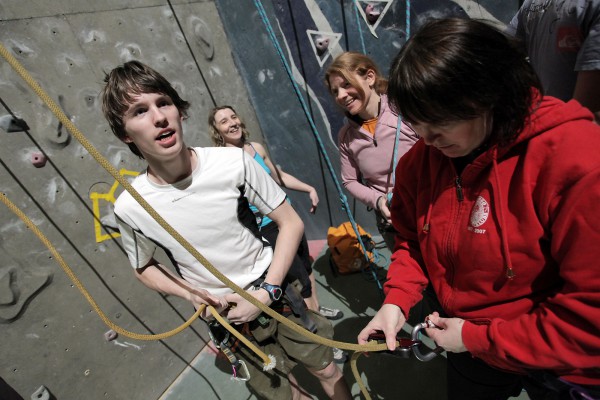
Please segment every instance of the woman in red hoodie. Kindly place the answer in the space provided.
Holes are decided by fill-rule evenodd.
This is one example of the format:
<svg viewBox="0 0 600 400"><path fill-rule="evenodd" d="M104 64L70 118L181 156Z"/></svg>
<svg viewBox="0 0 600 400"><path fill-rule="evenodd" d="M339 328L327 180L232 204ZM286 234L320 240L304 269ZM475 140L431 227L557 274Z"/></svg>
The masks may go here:
<svg viewBox="0 0 600 400"><path fill-rule="evenodd" d="M413 305L420 301L422 289L431 281L442 308L429 317L436 327L426 333L448 352L448 399L505 399L519 394L523 386L531 399L600 398L600 247L600 127L593 123L593 114L574 100L567 103L544 95L538 79L518 46L490 25L476 20L446 19L429 22L410 39L392 63L388 93L391 103L422 138L398 163L397 169L414 173L397 175L391 210L393 225L397 231L396 248L385 285L386 297L383 307L357 337L364 344L372 333L383 330L389 349L396 348L396 337Z"/></svg>

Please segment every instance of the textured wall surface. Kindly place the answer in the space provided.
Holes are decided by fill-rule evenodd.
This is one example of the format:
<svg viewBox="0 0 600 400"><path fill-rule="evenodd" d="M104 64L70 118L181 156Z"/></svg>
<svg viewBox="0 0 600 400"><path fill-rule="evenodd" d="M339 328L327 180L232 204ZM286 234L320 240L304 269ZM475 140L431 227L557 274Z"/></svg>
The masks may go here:
<svg viewBox="0 0 600 400"><path fill-rule="evenodd" d="M253 1L216 0L236 60L250 94L265 139L274 161L295 176L317 188L322 203L315 216L308 215L309 204L307 195L294 193L290 194L305 223L308 238L324 238L328 226L340 224L348 219L340 201L340 197L325 163L308 116L314 121L314 126L339 180L339 155L336 145L338 131L344 123L344 116L336 107L324 84L324 73L334 57L347 50L364 52L373 58L385 75L392 59L405 42L407 31L414 32L426 19L453 16L488 19L501 26L508 23L518 8L518 0L500 2L493 0L425 0L413 1L391 0L374 1L360 0L275 0L258 2L263 5L276 37L276 42L271 39ZM349 196L350 207L359 223L372 233L377 233L372 213ZM304 111L289 77L289 73L293 75L308 112ZM275 49L279 45L289 66L288 73L284 67ZM407 24L406 14L407 4L410 11L410 18ZM319 46L323 39L327 40L327 46Z"/></svg>
<svg viewBox="0 0 600 400"><path fill-rule="evenodd" d="M232 104L243 117L254 140L267 143L273 159L280 167L317 188L322 202L315 216L308 215L309 201L305 194L289 193L305 222L309 239L324 239L328 225L337 225L347 220L310 124L253 1L247 0L183 0L89 1L63 0L55 2L4 0L0 3L0 41L24 66L96 148L126 176L134 175L144 165L113 137L102 116L97 97L105 72L130 59L140 59L163 73L192 104L185 126L188 145L210 146L206 123L208 110L215 105ZM103 335L108 330L50 254L17 217L0 204L0 395L2 399L2 380L27 399L43 384L59 399L157 399L207 342L203 324L197 323L179 335L160 342L146 342L119 337L109 342ZM159 333L180 325L194 311L185 301L156 294L135 281L118 239L111 238L111 203L121 189L69 133L4 59L0 59L0 136L0 191L19 206L43 231L109 317L124 328L141 333ZM406 24L406 1L267 0L262 3L319 135L338 177L336 135L344 120L323 85L323 73L334 56L347 49L365 51L374 58L386 74L388 63L405 42L408 26L413 32L426 17L450 15L484 18L507 24L519 2L422 0L412 3L410 23ZM376 232L370 212L349 200L358 221L372 232ZM8 132L11 113L26 121L28 130ZM380 18L369 16L368 4L379 6ZM206 379L200 370L197 379ZM214 398L208 392L202 398Z"/></svg>
<svg viewBox="0 0 600 400"><path fill-rule="evenodd" d="M46 2L22 2L9 0L0 3L0 40L34 77L95 147L117 168L133 172L142 169L142 163L114 138L101 114L97 97L105 72L125 61L135 58L150 64L165 75L192 104L185 126L188 144L210 146L206 124L208 111L216 103L235 104L246 117L251 130L259 130L244 84L234 64L215 4L211 1L168 2L160 1L112 2L78 1ZM161 342L144 342L121 337L108 343L103 336L108 329L62 271L46 249L4 205L0 205L0 376L26 399L42 384L59 399L156 399L205 344L205 327L198 322L181 334ZM1 132L4 145L0 147L0 173L1 191L33 220L46 235L109 317L124 328L141 333L159 333L177 327L194 312L191 306L177 298L165 298L145 288L135 280L118 240L110 239L110 228L100 229L95 217L110 224L112 194L121 190L113 187L115 180L94 161L4 60L0 60L0 96L5 106L0 109L0 115L15 114L26 121L30 129L25 132ZM35 156L49 159L45 166L37 169L31 161Z"/></svg>

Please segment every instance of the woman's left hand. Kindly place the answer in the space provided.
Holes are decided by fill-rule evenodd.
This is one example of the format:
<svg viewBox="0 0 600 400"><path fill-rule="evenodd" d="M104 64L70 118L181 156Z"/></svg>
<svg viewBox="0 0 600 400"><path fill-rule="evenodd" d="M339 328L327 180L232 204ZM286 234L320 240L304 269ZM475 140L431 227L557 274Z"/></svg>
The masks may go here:
<svg viewBox="0 0 600 400"><path fill-rule="evenodd" d="M382 196L378 198L377 203L377 208L381 214L386 220L387 222L391 224L391 213L389 208L388 205L386 196Z"/></svg>
<svg viewBox="0 0 600 400"><path fill-rule="evenodd" d="M455 353L459 353L467 351L462 339L462 330L465 320L458 318L441 318L436 311L427 317L436 327L426 329L427 335L446 351Z"/></svg>
<svg viewBox="0 0 600 400"><path fill-rule="evenodd" d="M319 198L315 189L313 188L311 188L311 189L308 193L311 200L311 204L310 213L313 214L315 213L319 202Z"/></svg>

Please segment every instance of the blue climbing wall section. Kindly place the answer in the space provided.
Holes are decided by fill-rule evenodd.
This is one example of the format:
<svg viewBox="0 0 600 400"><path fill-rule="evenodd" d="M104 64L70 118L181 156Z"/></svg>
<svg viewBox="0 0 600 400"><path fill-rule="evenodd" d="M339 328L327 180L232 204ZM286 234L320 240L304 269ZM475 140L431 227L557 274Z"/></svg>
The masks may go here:
<svg viewBox="0 0 600 400"><path fill-rule="evenodd" d="M365 52L376 61L383 73L387 74L390 62L406 41L408 31L414 32L426 19L453 16L469 18L481 18L495 22L501 27L508 23L518 8L518 1L477 1L421 0L412 2L400 0L372 1L346 0L269 0L240 2L233 0L217 0L216 3L239 70L245 82L268 148L274 161L286 171L317 188L322 198L316 216L308 215L309 204L308 196L291 192L291 196L305 222L307 237L318 240L325 236L328 226L337 225L348 219L344 211L332 177L328 170L308 117L312 119L323 144L326 154L335 170L335 178L339 179L339 154L336 146L337 134L344 121L343 115L336 107L324 84L324 73L334 57L346 50ZM350 207L358 222L372 232L376 232L373 215L365 207L348 196ZM292 76L306 105L304 110L288 74ZM290 69L288 73L276 50L278 44ZM275 42L269 37L265 24L272 25L276 38ZM265 7L266 19L259 14L256 7Z"/></svg>

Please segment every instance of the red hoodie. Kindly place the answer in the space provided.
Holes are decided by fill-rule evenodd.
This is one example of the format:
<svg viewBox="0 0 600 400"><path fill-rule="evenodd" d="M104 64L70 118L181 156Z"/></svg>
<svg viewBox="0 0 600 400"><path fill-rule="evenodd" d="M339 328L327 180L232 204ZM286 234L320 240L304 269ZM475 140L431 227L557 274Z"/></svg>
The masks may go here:
<svg viewBox="0 0 600 400"><path fill-rule="evenodd" d="M412 173L398 173L392 204L392 221L398 233L395 252L389 269L385 302L399 305L405 315L420 298L427 281L420 266L425 268L446 315L466 319L461 335L466 348L475 356L500 369L521 373L528 369L548 370L575 383L600 385L600 127L592 122L593 115L574 101L567 103L545 96L533 115L531 122L509 147L493 146L478 157L458 176L451 160L421 140L399 161L398 170Z"/></svg>

